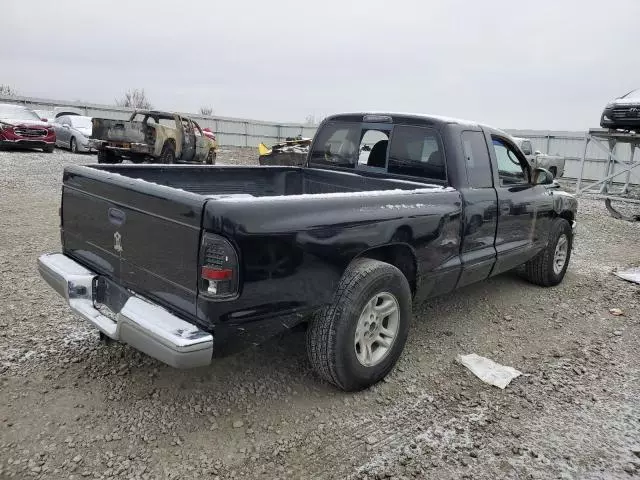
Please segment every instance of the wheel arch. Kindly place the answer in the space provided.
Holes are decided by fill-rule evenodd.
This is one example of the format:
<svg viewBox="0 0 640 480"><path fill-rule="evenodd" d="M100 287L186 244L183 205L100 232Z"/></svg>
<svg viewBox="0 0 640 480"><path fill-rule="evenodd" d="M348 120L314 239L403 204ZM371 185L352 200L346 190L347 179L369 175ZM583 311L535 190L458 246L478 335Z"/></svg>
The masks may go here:
<svg viewBox="0 0 640 480"><path fill-rule="evenodd" d="M417 285L417 258L414 249L409 244L402 242L396 242L370 248L360 253L350 261L352 262L358 259L367 258L380 261L391 264L400 270L408 281L413 296L415 296Z"/></svg>
<svg viewBox="0 0 640 480"><path fill-rule="evenodd" d="M164 150L165 146L170 145L173 147L174 151L176 154L177 155L176 147L176 143L175 139L171 138L167 138L162 145L161 152Z"/></svg>

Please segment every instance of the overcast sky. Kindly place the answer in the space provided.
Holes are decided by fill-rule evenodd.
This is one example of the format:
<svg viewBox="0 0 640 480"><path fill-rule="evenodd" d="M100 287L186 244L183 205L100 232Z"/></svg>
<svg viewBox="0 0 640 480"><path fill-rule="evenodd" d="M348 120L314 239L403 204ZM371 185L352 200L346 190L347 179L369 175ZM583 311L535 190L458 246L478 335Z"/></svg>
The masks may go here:
<svg viewBox="0 0 640 480"><path fill-rule="evenodd" d="M600 114L608 100L640 86L640 63L637 52L640 41L640 0L592 1L539 0L528 2L510 0L456 1L412 0L337 0L311 1L251 0L203 1L117 0L99 2L88 0L3 1L0 17L0 84L11 84L21 95L111 104L129 88L144 88L155 108L194 112L204 105L212 105L217 115L283 121L303 121L307 115L322 116L340 111L383 110L431 113L480 121L502 128L560 129L575 130L598 126Z"/></svg>

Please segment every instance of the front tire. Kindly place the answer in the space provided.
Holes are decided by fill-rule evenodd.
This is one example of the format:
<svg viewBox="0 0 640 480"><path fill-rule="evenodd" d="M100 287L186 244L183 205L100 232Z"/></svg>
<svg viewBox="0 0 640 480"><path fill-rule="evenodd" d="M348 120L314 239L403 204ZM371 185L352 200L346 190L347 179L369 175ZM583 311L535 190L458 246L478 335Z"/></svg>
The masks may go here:
<svg viewBox="0 0 640 480"><path fill-rule="evenodd" d="M568 221L562 218L555 218L550 229L548 245L533 259L525 264L525 277L531 282L538 285L547 287L557 285L562 282L569 264L573 243L573 235L571 227Z"/></svg>
<svg viewBox="0 0 640 480"><path fill-rule="evenodd" d="M79 153L78 152L77 143L75 138L73 136L70 141L70 151L75 154Z"/></svg>
<svg viewBox="0 0 640 480"><path fill-rule="evenodd" d="M53 153L55 146L51 145L44 147L43 150L46 153Z"/></svg>
<svg viewBox="0 0 640 480"><path fill-rule="evenodd" d="M555 167L551 167L550 166L549 171L552 175L554 179L556 178L557 174L557 168Z"/></svg>
<svg viewBox="0 0 640 480"><path fill-rule="evenodd" d="M368 387L382 380L391 370L402 353L408 334L412 313L412 302L410 286L405 276L395 266L372 259L357 259L348 267L340 281L331 304L323 309L312 321L307 332L307 350L310 361L316 372L325 380L345 391L357 391Z"/></svg>

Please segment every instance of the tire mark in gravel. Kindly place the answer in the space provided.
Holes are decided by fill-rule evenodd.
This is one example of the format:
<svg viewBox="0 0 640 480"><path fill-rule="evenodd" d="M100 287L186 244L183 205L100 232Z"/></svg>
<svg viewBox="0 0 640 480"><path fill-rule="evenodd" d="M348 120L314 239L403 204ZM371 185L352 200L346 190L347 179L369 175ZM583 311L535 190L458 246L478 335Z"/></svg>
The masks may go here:
<svg viewBox="0 0 640 480"><path fill-rule="evenodd" d="M432 416L438 412L432 405L434 400L432 396L427 394L421 394L417 400L405 402L382 420L368 420L364 422L351 422L344 428L334 432L331 439L323 438L323 444L330 444L333 448L324 448L322 453L315 454L312 461L294 469L294 478L312 478L316 479L333 478L345 474L352 469L350 461L357 448L366 449L368 437L373 437L377 440L370 444L371 454L375 454L374 450L380 453L383 447L390 451L408 442L424 429L423 424L411 420L423 416ZM340 449L339 440L349 441L350 445L343 445ZM383 433L390 431L395 432L390 435ZM350 440L355 438L360 439L352 443ZM337 450L335 454L332 449Z"/></svg>

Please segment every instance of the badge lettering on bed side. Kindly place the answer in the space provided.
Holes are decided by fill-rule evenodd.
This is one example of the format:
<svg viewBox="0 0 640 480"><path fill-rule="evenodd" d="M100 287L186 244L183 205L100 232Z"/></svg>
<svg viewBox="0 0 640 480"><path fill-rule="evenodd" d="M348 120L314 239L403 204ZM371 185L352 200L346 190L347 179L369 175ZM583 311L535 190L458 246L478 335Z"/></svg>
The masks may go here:
<svg viewBox="0 0 640 480"><path fill-rule="evenodd" d="M118 253L122 253L123 250L121 241L122 237L121 235L117 230L114 234L114 250L118 252Z"/></svg>

